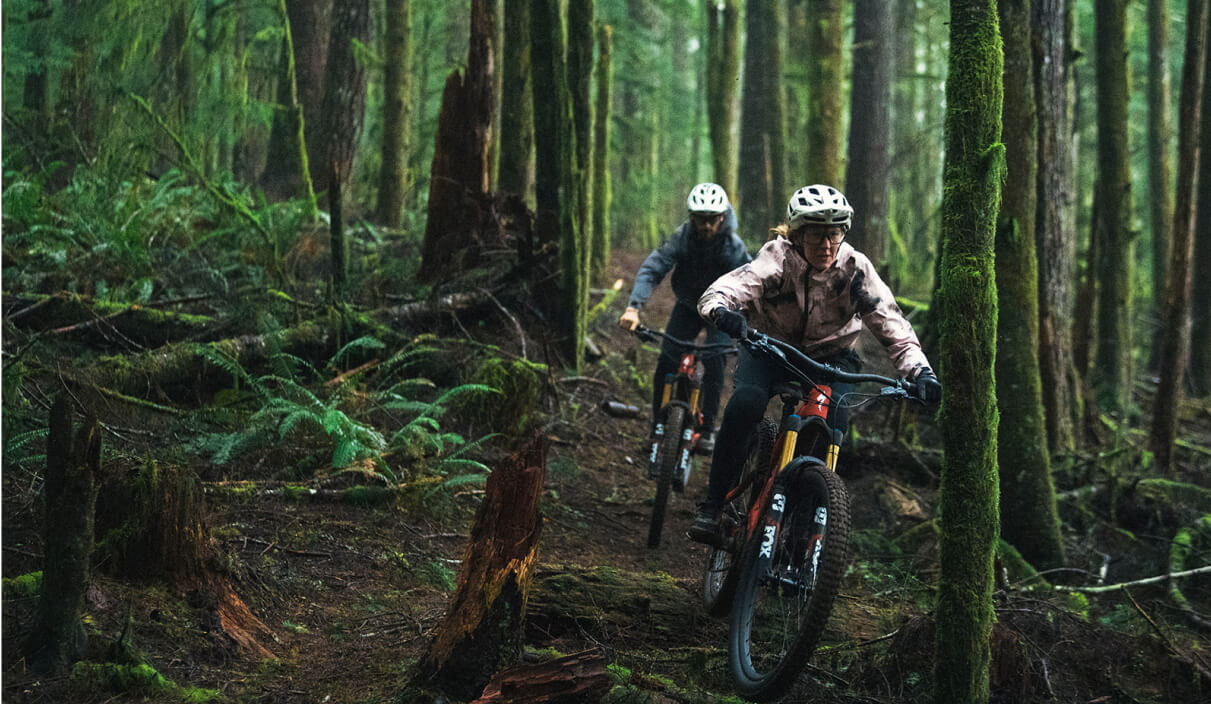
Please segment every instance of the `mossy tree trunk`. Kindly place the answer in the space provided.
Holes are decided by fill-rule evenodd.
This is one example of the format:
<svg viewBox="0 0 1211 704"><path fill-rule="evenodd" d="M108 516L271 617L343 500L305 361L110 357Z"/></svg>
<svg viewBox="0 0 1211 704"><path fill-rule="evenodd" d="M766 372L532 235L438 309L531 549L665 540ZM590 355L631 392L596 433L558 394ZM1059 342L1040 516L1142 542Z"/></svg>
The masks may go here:
<svg viewBox="0 0 1211 704"><path fill-rule="evenodd" d="M572 366L579 368L583 361L587 306L587 281L584 272L583 241L579 234L578 210L580 181L575 172L576 139L565 55L563 17L559 0L535 0L532 6L531 53L533 62L534 114L536 141L536 237L541 245L558 246L561 271L560 290L555 296L547 295L548 303L553 304L561 321L561 335L565 340L563 351Z"/></svg>
<svg viewBox="0 0 1211 704"><path fill-rule="evenodd" d="M786 25L785 3L781 0L749 0L746 5L746 32L739 161L738 213L742 229L759 233L783 219L785 202L791 196L786 186L785 147L785 93L783 79L783 45Z"/></svg>
<svg viewBox="0 0 1211 704"><path fill-rule="evenodd" d="M1194 394L1200 396L1211 393L1211 277L1204 274L1211 271L1211 207L1211 90L1205 84L1211 74L1211 51L1209 51L1205 70L1201 129L1200 133L1201 151L1198 186L1194 264L1194 270L1201 274L1192 278L1192 322L1189 367L1188 377Z"/></svg>
<svg viewBox="0 0 1211 704"><path fill-rule="evenodd" d="M376 219L381 223L398 229L402 221L405 195L410 186L407 167L410 144L411 88L410 0L397 0L386 4L385 54L386 58L384 74L382 163L379 178Z"/></svg>
<svg viewBox="0 0 1211 704"><path fill-rule="evenodd" d="M1149 195L1152 260L1152 286L1153 304L1159 320L1164 314L1170 254L1171 228L1173 223L1172 176L1173 160L1170 146L1172 138L1170 112L1170 77L1168 61L1168 30L1169 18L1166 0L1148 0L1147 23L1148 78L1147 82L1148 128ZM1158 361L1159 345L1154 344L1150 351L1152 368ZM1156 339L1163 339L1163 333Z"/></svg>
<svg viewBox="0 0 1211 704"><path fill-rule="evenodd" d="M500 142L500 153L497 182L498 190L517 194L523 198L529 197L534 187L533 145L534 133L530 36L531 0L505 0L503 20L504 24Z"/></svg>
<svg viewBox="0 0 1211 704"><path fill-rule="evenodd" d="M97 419L90 415L73 439L71 412L68 402L61 395L52 406L50 416L44 496L45 505L44 540L45 562L37 613L37 623L24 650L33 669L38 672L60 672L84 655L87 648L87 637L82 619L86 592L90 581L90 560L94 539L94 508L100 471L101 437Z"/></svg>
<svg viewBox="0 0 1211 704"><path fill-rule="evenodd" d="M352 183L356 147L362 126L366 89L365 70L354 55L356 43L368 44L370 29L370 0L342 0L334 5L327 60L324 73L324 92L318 135L321 143L317 145L324 157L313 173L320 191L329 191L330 197L338 191L345 192ZM330 182L335 173L342 179L339 189Z"/></svg>
<svg viewBox="0 0 1211 704"><path fill-rule="evenodd" d="M1003 537L1037 568L1061 567L1064 557L1046 434L1038 358L1037 260L1035 247L1037 123L1034 95L1034 70L1030 32L1007 32L1004 41L1004 76L1003 127L1006 156L1006 178L996 233L995 268L997 286L996 395L1000 424L997 439L997 460L999 469L1001 528ZM999 25L1006 27L1030 27L1030 0L998 0Z"/></svg>
<svg viewBox="0 0 1211 704"><path fill-rule="evenodd" d="M444 620L437 628L427 650L417 665L416 682L422 686L435 686L457 699L468 700L478 696L497 670L516 663L521 657L525 608L537 561L537 552L542 525L541 500L545 472L546 450L541 439L503 461L488 477L484 499L476 515L462 561L464 568Z"/></svg>
<svg viewBox="0 0 1211 704"><path fill-rule="evenodd" d="M494 54L492 46L496 36L495 3L490 0L474 0L471 6L470 37L465 74L455 70L448 75L443 92L431 170L427 220L422 255L422 277L431 282L449 278L468 265L469 249L483 215L473 203L489 189L490 167L489 159L494 109Z"/></svg>
<svg viewBox="0 0 1211 704"><path fill-rule="evenodd" d="M1065 29L1068 0L1033 0L1031 7L1032 32L1036 51L1034 56L1038 122L1036 243L1038 256L1039 360L1048 445L1052 454L1071 456L1076 450L1080 412L1079 382L1074 361L1072 332L1076 239L1074 209L1076 187L1072 124L1074 89L1070 65L1072 54Z"/></svg>
<svg viewBox="0 0 1211 704"><path fill-rule="evenodd" d="M1210 158L1200 154L1199 143L1205 81L1203 74L1207 49L1207 0L1188 0L1186 17L1187 33L1179 111L1179 162L1176 201L1172 226L1172 249L1169 270L1170 278L1164 312L1159 360L1160 380L1154 401L1151 443L1157 469L1163 473L1171 473L1174 468L1173 454L1178 425L1177 408L1182 391L1189 350L1192 276L1196 207L1196 176L1202 159Z"/></svg>
<svg viewBox="0 0 1211 704"><path fill-rule="evenodd" d="M568 36L567 55L567 70L575 137L575 156L572 174L576 182L575 187L579 241L576 246L580 270L575 287L576 292L582 299L577 305L578 309L588 310L588 291L592 273L592 256L594 239L592 210L597 206L592 202L593 146L593 104L591 98L591 86L593 77L594 37L594 5L592 0L580 0L568 3L567 32Z"/></svg>
<svg viewBox="0 0 1211 704"><path fill-rule="evenodd" d="M943 256L940 269L942 313L940 324L941 362L946 388L939 417L945 458L940 489L940 566L936 622L935 701L978 704L988 701L992 620L993 558L998 537L997 425L994 370L997 306L994 272L994 240L1000 185L1004 176L1004 147L1001 143L1002 49L994 0L951 0L949 77L946 86L946 147L942 217Z"/></svg>
<svg viewBox="0 0 1211 704"><path fill-rule="evenodd" d="M863 251L878 268L884 269L888 239L888 190L892 43L886 39L892 32L891 14L883 6L884 0L856 0L854 8L853 72L851 100L846 196L854 208L854 229L849 238L854 246Z"/></svg>
<svg viewBox="0 0 1211 704"><path fill-rule="evenodd" d="M708 127L712 150L712 168L714 181L723 186L727 193L735 194L737 170L735 133L737 128L736 92L739 81L740 61L740 13L738 0L705 0L708 23L707 102Z"/></svg>
<svg viewBox="0 0 1211 704"><path fill-rule="evenodd" d="M806 168L798 176L814 183L827 183L839 188L842 181L843 107L845 67L842 56L845 33L843 6L842 0L807 0L807 84L808 96L806 133L807 147ZM881 45L875 53L890 56L890 44L883 35L875 44ZM884 75L884 91L889 88L889 75ZM859 50L855 49L855 71L857 71ZM885 18L888 14L885 8L876 13ZM882 19L886 31L888 19ZM808 184L796 182L792 187ZM855 85L861 76L855 75ZM855 7L855 16L861 8ZM890 70L890 62L885 67Z"/></svg>
<svg viewBox="0 0 1211 704"><path fill-rule="evenodd" d="M1126 32L1126 0L1095 0L1098 167L1098 202L1094 235L1097 239L1095 270L1097 283L1096 306L1096 342L1091 378L1102 412L1125 412L1130 402L1133 292L1132 279L1134 240L1130 227L1131 203L1128 136L1127 131L1129 85Z"/></svg>
<svg viewBox="0 0 1211 704"><path fill-rule="evenodd" d="M598 62L596 68L596 98L593 155L593 228L591 272L594 278L601 280L608 274L611 249L611 229L610 210L612 197L609 165L610 151L610 104L612 92L612 29L608 24L597 27Z"/></svg>

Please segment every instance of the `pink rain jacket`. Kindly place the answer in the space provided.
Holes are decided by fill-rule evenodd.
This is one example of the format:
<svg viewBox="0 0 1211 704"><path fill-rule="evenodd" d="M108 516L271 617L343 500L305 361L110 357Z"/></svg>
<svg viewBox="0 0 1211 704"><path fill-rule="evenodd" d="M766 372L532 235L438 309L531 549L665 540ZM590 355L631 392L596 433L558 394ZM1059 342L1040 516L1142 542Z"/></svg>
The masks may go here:
<svg viewBox="0 0 1211 704"><path fill-rule="evenodd" d="M881 341L898 371L911 381L929 364L911 324L904 318L889 288L881 279L869 259L847 243L842 243L832 267L824 271L815 271L788 239L779 237L766 243L753 261L718 278L698 300L698 311L704 319L711 320L713 312L720 307L743 312L756 329L797 346L807 355L817 358L857 346L859 334L864 325Z"/></svg>

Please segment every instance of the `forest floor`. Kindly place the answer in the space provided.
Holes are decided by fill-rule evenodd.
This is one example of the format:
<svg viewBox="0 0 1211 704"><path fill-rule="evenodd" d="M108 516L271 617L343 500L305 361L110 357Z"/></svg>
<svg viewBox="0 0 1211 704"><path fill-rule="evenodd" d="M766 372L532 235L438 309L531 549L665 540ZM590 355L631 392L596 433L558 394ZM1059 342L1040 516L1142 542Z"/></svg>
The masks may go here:
<svg viewBox="0 0 1211 704"><path fill-rule="evenodd" d="M362 505L237 490L221 480L242 478L235 473L206 477L209 525L228 557L235 589L269 631L259 640L272 656L254 658L231 647L210 627L207 606L160 584L133 584L97 574L87 597L92 652L102 652L131 616L135 642L158 672L183 686L217 689L227 701L283 704L392 702L446 610L481 489L474 487L439 493L416 492L393 503ZM648 425L646 388L656 353L613 325L622 299L596 321L592 335L605 354L583 372L596 380L560 386L565 423L552 424L539 563L526 630L532 657L593 649L605 654L617 683L612 702L733 702L726 662L726 622L706 616L698 599L705 549L683 537L706 485L708 459L699 458L685 495L673 495L661 548L645 547L652 493L639 453ZM876 405L854 416L861 438L838 466L852 496L855 532L849 570L820 650L785 702L914 702L926 700L932 678L932 604L937 573L935 502L941 465L940 444L930 411ZM998 584L992 687L997 702L1211 702L1211 639L1171 604L1164 585L1087 596ZM1165 573L1172 527L1187 513L1155 502L1133 501L1132 525L1110 520L1115 505L1068 498L1060 505L1075 583L1092 584L1104 565L1106 584ZM151 695L79 690L62 678L35 678L18 656L20 640L31 626L30 599L11 598L5 585L3 701L16 703L181 700L182 694ZM40 567L34 501L5 477L3 576L16 576ZM573 612L552 608L551 578L573 573L590 586ZM644 323L661 329L673 304L667 282L644 310ZM1211 604L1211 580L1202 577L1183 582L1184 595L1205 614ZM1203 447L1211 443L1211 414L1204 409L1189 422L1182 436ZM638 418L611 418L599 408L603 400L618 400L644 409ZM615 273L629 283L643 255L616 252ZM1192 456L1187 470L1206 487L1207 457ZM1207 564L1205 542L1189 565Z"/></svg>

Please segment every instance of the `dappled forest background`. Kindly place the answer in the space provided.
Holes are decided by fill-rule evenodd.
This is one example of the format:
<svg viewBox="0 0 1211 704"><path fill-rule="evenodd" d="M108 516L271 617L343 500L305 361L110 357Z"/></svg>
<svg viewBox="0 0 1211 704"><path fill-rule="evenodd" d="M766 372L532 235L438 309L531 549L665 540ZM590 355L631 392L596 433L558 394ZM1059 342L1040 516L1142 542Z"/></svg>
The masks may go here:
<svg viewBox="0 0 1211 704"><path fill-rule="evenodd" d="M545 511L558 528L550 549L560 559L672 575L675 588L693 592L694 554L639 557L611 543L647 489L623 475L645 420L606 420L600 401L649 399L654 353L613 328L638 261L685 219L685 194L703 180L726 187L751 253L768 239L796 187L827 182L845 192L857 211L848 241L872 258L916 328L947 392L941 413L872 414L849 439L851 480L895 515L861 536L847 586L871 611L847 610L825 661L836 701L914 701L933 687L958 699L988 700L990 668L1020 685L1021 700L1091 700L1110 681L1123 702L1206 696L1211 494L1211 178L1207 0L702 0L11 0L3 4L3 438L5 693L47 702L139 687L161 696L306 699L309 687L329 688L342 701L393 697L406 666L421 662L457 582L458 549L434 543L464 535L491 476L542 437ZM687 596L647 582L663 635L627 641L630 626L557 640L552 620L526 644L592 648L608 642L614 680L647 692L662 688L618 668L702 637ZM727 689L717 647L659 666L689 692L661 694L682 702ZM384 613L404 616L385 633L416 632L410 641L365 645L364 669L335 673L315 643L338 648ZM979 510L980 537L962 566L938 558L957 531L937 515L946 504ZM1057 677L1040 642L1100 642L1109 671L1072 657ZM977 583L973 624L932 598L968 575ZM978 671L961 693L909 657L938 645L937 673ZM957 665L946 651L971 635L989 647ZM1161 576L1145 604L1114 586ZM190 690L133 666L147 665L211 689ZM871 474L898 480L893 510ZM372 607L337 594L351 583Z"/></svg>

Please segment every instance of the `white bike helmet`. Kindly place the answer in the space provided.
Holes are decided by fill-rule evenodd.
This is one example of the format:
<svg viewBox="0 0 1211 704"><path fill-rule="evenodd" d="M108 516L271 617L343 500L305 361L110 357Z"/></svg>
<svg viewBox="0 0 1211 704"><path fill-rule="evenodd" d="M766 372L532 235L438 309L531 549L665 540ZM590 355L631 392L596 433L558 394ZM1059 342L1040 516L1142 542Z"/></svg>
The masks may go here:
<svg viewBox="0 0 1211 704"><path fill-rule="evenodd" d="M723 188L717 184L708 182L696 185L691 191L687 199L687 206L690 213L708 215L716 215L724 213L728 206L728 198Z"/></svg>
<svg viewBox="0 0 1211 704"><path fill-rule="evenodd" d="M828 185L817 184L801 188L794 193L787 205L787 219L789 228L793 230L806 224L840 225L848 230L852 221L853 209L843 194Z"/></svg>

